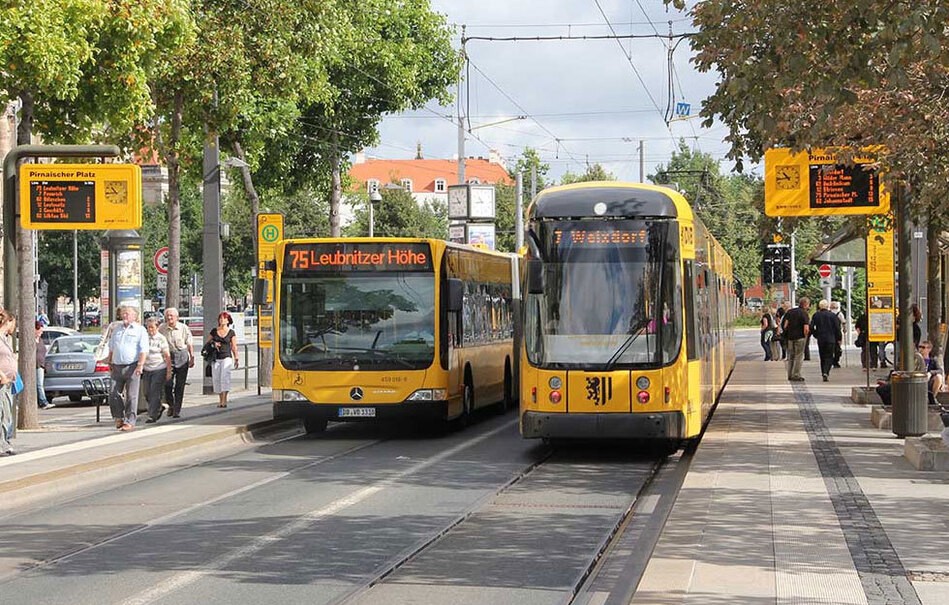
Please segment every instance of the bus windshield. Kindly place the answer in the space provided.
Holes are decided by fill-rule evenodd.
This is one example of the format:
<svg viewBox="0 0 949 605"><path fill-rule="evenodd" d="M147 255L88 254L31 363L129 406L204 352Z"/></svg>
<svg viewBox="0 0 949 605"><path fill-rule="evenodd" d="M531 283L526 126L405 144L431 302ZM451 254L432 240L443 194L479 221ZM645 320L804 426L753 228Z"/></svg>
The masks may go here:
<svg viewBox="0 0 949 605"><path fill-rule="evenodd" d="M525 304L525 342L530 363L539 367L581 369L602 369L658 366L675 358L681 343L681 290L678 277L678 250L673 221L588 220L584 221L544 221L537 224L535 235L544 268L544 294L528 294Z"/></svg>
<svg viewBox="0 0 949 605"><path fill-rule="evenodd" d="M281 284L279 340L280 360L285 367L292 370L383 370L428 368L434 360L435 342L435 279L431 272L420 273L391 271L374 273L305 274L285 277Z"/></svg>

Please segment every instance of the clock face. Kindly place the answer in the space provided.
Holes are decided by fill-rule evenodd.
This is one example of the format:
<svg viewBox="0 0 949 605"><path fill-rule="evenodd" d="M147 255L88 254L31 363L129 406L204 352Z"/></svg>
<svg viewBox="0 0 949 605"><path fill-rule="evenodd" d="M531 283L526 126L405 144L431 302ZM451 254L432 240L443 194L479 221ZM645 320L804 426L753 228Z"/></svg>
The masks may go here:
<svg viewBox="0 0 949 605"><path fill-rule="evenodd" d="M777 165L775 169L776 188L786 190L795 190L800 188L800 167L796 165Z"/></svg>
<svg viewBox="0 0 949 605"><path fill-rule="evenodd" d="M128 183L125 181L104 181L104 196L107 202L118 204L126 204L128 201Z"/></svg>
<svg viewBox="0 0 949 605"><path fill-rule="evenodd" d="M456 187L450 187L448 193L448 202L449 218L467 218L468 212L468 190L467 186L458 186Z"/></svg>

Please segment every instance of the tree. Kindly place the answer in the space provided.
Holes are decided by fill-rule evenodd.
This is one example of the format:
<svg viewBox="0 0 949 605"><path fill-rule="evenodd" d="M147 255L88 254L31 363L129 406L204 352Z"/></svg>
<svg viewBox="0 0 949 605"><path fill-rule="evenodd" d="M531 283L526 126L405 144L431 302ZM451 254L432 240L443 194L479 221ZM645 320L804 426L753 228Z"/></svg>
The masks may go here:
<svg viewBox="0 0 949 605"><path fill-rule="evenodd" d="M340 4L338 45L328 54L326 68L332 87L328 100L313 103L304 109L299 124L298 135L314 148L307 156L329 169L332 180L330 203L330 229L333 236L340 235L339 209L343 188L341 175L343 158L348 152L356 151L375 140L382 114L420 107L432 98L446 103L450 98L449 87L457 81L459 70L459 56L450 46L450 32L444 16L431 11L429 0L365 0L357 3L345 2Z"/></svg>
<svg viewBox="0 0 949 605"><path fill-rule="evenodd" d="M532 173L536 175L535 187L538 192L553 184L547 181L546 176L550 168L549 164L542 162L538 153L534 148L526 147L519 158L515 161L514 165L508 167L509 174L514 175L518 173L523 174L523 185L526 195L529 196L531 189L531 177Z"/></svg>
<svg viewBox="0 0 949 605"><path fill-rule="evenodd" d="M39 231L38 248L39 273L48 284L47 296L50 302L61 296L73 299L73 232L64 230ZM101 233L93 231L77 231L78 243L77 248L78 272L77 287L79 300L77 302L80 314L87 299L100 296L100 247L99 238Z"/></svg>
<svg viewBox="0 0 949 605"><path fill-rule="evenodd" d="M374 236L379 237L425 237L441 239L447 239L448 233L447 206L437 202L433 203L427 202L420 206L409 191L399 188L381 188L382 199L374 209ZM368 200L364 194L354 194L367 201L355 204L354 220L344 230L345 236L368 236Z"/></svg>
<svg viewBox="0 0 949 605"><path fill-rule="evenodd" d="M568 184L580 182L599 181L607 181L616 180L615 176L604 169L598 162L588 166L585 173L578 175L569 171L563 174L561 178L561 184Z"/></svg>

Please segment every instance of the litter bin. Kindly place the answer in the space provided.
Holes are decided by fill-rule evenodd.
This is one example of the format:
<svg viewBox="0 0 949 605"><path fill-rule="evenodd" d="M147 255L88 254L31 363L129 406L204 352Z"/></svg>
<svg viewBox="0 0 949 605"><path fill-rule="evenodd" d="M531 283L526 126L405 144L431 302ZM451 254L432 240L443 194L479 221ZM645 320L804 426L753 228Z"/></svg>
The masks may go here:
<svg viewBox="0 0 949 605"><path fill-rule="evenodd" d="M923 435L927 432L928 424L928 373L922 372L913 372L900 371L891 373L892 415L892 432L901 438L908 436L918 436Z"/></svg>

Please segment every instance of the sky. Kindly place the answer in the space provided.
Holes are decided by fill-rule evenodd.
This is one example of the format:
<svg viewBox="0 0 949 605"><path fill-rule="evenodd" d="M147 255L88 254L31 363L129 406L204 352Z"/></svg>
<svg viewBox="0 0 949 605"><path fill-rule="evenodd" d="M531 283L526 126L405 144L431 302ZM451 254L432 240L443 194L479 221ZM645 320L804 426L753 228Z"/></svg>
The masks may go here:
<svg viewBox="0 0 949 605"><path fill-rule="evenodd" d="M690 103L690 118L664 120L670 98L668 64L669 38L648 37L629 40L486 41L469 39L465 47L471 63L462 87L463 110L472 129L465 142L465 156L487 157L490 149L496 149L509 165L528 147L535 148L550 167L549 176L559 180L563 172L584 173L587 164L599 163L620 180L640 181L639 144L643 142L646 176L668 163L681 138L692 148L723 160L729 146L723 140L728 130L719 123L705 130L698 115L702 100L714 92L716 73L699 73L690 62L692 51L686 39L676 46L673 56L673 104ZM635 35L652 36L674 34L695 31L688 16L656 0L431 0L432 8L458 27L452 44L459 49L463 24L465 36L505 37ZM414 157L419 142L425 158L458 158L457 106L441 107L433 101L422 110L387 116L380 126L380 144L365 151L369 158L406 159ZM723 161L723 173L731 169L731 161Z"/></svg>

